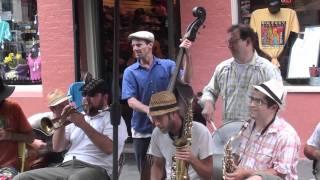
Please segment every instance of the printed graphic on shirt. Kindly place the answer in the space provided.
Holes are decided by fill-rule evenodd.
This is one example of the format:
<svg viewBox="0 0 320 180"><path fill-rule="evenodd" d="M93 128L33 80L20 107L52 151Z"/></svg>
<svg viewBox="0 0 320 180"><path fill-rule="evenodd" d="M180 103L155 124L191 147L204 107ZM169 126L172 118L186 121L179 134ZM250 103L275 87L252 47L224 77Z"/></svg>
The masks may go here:
<svg viewBox="0 0 320 180"><path fill-rule="evenodd" d="M261 43L263 48L271 47L272 48L282 46L284 45L285 33L286 25L286 21L262 21L261 24Z"/></svg>
<svg viewBox="0 0 320 180"><path fill-rule="evenodd" d="M0 129L3 128L3 130L6 126L6 122L5 117L4 117L0 115Z"/></svg>

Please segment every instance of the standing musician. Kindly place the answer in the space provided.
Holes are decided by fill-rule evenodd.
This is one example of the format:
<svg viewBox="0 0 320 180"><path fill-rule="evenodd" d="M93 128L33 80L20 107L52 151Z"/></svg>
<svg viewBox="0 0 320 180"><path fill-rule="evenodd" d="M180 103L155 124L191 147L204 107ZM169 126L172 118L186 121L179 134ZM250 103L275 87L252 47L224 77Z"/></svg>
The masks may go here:
<svg viewBox="0 0 320 180"><path fill-rule="evenodd" d="M199 122L193 122L191 133L192 140L191 141L191 146L185 146L177 149L173 144L174 140L181 137L184 132L186 127L184 124L186 120L180 113L176 98L173 93L166 91L162 91L153 95L152 95L149 106L150 108L150 114L156 127L153 131L149 150L148 154L152 155L153 161L151 169L151 179L153 180L166 178L170 180L173 172L172 168L173 164L173 155L176 160L183 160L189 164L188 173L190 180L201 179L210 179L212 176L212 157L213 151L212 142L212 138L207 128ZM162 171L165 167L166 174Z"/></svg>
<svg viewBox="0 0 320 180"><path fill-rule="evenodd" d="M234 121L240 121L249 118L249 100L248 96L253 84L257 85L268 80L273 79L281 80L280 71L271 63L266 59L259 56L256 51L256 34L248 25L233 25L228 30L228 47L233 57L220 63L215 70L213 76L207 86L203 90L203 94L199 103L204 107L202 113L207 122L207 125L210 131L213 131L213 127L210 126L214 119L215 104L220 94L223 99L223 122Z"/></svg>
<svg viewBox="0 0 320 180"><path fill-rule="evenodd" d="M161 59L154 56L152 51L155 39L153 33L146 31L139 31L129 35L128 39L131 43L132 49L136 57L137 62L126 68L124 72L122 86L122 99L127 100L129 107L133 109L133 113L131 121L131 127L135 156L139 172L141 173L145 164L145 159L149 144L151 135L153 128L152 123L148 116L149 112L149 103L151 95L157 92L162 91L167 89L171 76L175 67L175 62L169 59ZM185 73L181 77L182 81L189 83L191 78L191 71L189 67L191 61L187 50L187 57L184 66ZM186 50L190 48L192 43L188 39L184 39L180 45L180 47L185 48Z"/></svg>
<svg viewBox="0 0 320 180"><path fill-rule="evenodd" d="M278 117L277 114L280 108L283 108L286 92L282 82L273 79L259 85L253 86L254 89L249 97L250 99L250 115L252 120L247 129L245 130L240 138L240 146L237 155L239 156L238 165L234 173L226 173L225 179L230 180L245 179L251 176L256 175L260 176L260 179L265 179L269 178L276 179L284 179L288 180L297 179L297 166L299 158L300 139L295 130L290 124L283 119Z"/></svg>
<svg viewBox="0 0 320 180"><path fill-rule="evenodd" d="M106 111L108 107L109 89L103 79L87 78L83 87L82 86L83 98L84 96L88 107L85 107L85 115L76 111L72 106L68 104L67 98L59 93L51 94L52 99L48 102L54 106L50 108L56 117L63 117L62 121L68 120L72 122L72 124L56 129L53 136L53 150L59 152L68 149L66 153L62 164L61 164L56 167L38 169L22 173L15 177L15 180L23 179L24 180L30 179L34 180L55 179L82 180L93 179L106 180L110 179L112 171L113 128L110 118L110 112ZM124 142L127 137L126 127L123 119L122 118L119 127L119 157L123 149Z"/></svg>

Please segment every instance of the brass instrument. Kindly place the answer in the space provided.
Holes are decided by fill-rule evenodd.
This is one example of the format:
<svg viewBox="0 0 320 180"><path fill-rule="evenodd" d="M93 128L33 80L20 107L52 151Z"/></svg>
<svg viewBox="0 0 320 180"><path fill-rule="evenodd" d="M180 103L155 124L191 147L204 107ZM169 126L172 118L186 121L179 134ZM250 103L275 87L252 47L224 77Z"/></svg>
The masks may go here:
<svg viewBox="0 0 320 180"><path fill-rule="evenodd" d="M180 138L175 140L173 143L176 148L177 149L191 146L192 136L192 131L191 133L193 122L193 109L192 105L193 99L192 99L188 102L187 111L185 115L185 118L183 126L183 136ZM189 164L182 160L179 160L174 157L172 159L171 176L171 180L189 180L188 170Z"/></svg>
<svg viewBox="0 0 320 180"><path fill-rule="evenodd" d="M72 108L62 114L61 116L51 119L48 117L43 117L40 121L40 129L46 133L46 134L51 135L52 135L55 130L68 125L72 122L66 119L73 113L77 113L77 109L78 110L81 108L85 108L86 104L82 104L84 105L81 105L76 108Z"/></svg>
<svg viewBox="0 0 320 180"><path fill-rule="evenodd" d="M224 147L224 157L222 161L222 171L223 179L225 179L225 173L232 173L236 170L236 166L234 160L232 149L232 142L236 139L241 136L244 131L245 130L246 130L251 121L251 119L245 121L238 133L232 136L231 137L227 142Z"/></svg>

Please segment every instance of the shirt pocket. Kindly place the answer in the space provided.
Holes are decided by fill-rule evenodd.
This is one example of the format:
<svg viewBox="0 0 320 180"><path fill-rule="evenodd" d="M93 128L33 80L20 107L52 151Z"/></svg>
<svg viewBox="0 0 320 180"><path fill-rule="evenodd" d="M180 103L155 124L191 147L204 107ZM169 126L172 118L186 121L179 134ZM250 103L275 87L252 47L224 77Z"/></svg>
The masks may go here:
<svg viewBox="0 0 320 180"><path fill-rule="evenodd" d="M273 158L271 150L269 151L270 150L265 150L257 154L256 159L257 160L256 165L256 166L261 168L258 169L272 168L272 156ZM259 166L263 165L263 167L261 167Z"/></svg>

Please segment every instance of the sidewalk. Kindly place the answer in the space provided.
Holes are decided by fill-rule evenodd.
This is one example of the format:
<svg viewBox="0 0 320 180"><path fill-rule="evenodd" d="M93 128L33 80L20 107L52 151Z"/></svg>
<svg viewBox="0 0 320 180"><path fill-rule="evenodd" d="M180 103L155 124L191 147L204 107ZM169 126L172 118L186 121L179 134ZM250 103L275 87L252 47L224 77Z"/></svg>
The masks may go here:
<svg viewBox="0 0 320 180"><path fill-rule="evenodd" d="M139 180L139 173L137 168L136 165L134 157L133 152L132 144L126 144L124 151L125 153L125 163L122 170L120 175L119 180ZM298 172L299 180L307 180L314 179L313 175L312 174L312 161L306 159L302 159L299 161L298 168Z"/></svg>

